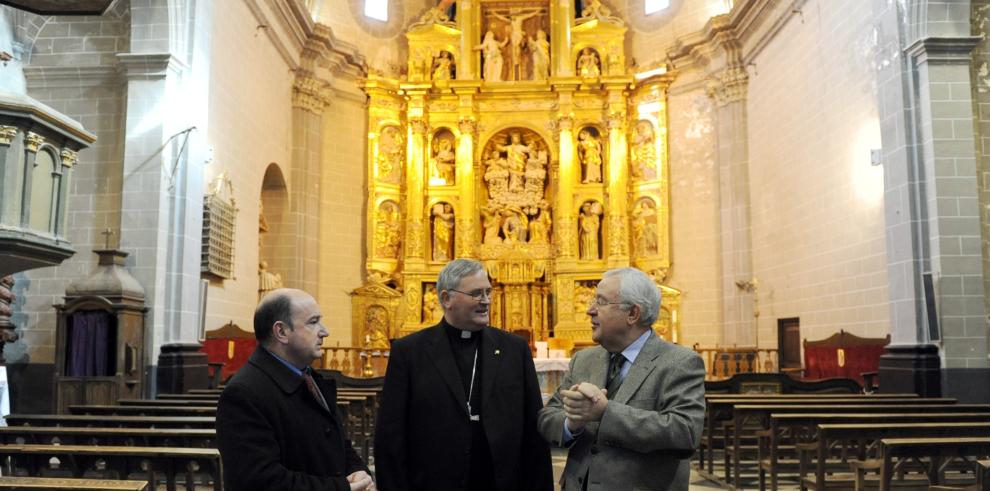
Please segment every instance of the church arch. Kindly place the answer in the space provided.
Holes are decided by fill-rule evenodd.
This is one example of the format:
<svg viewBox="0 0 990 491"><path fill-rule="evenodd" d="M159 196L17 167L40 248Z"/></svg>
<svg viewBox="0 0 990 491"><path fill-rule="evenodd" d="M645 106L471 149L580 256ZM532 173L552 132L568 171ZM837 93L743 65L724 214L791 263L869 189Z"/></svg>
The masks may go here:
<svg viewBox="0 0 990 491"><path fill-rule="evenodd" d="M292 243L287 240L291 232L287 216L289 211L288 200L288 190L282 169L278 164L273 162L267 166L261 185L259 204L258 229L258 248L259 292L273 285L281 285L281 274L290 270L292 258L294 251L288 250L283 244ZM276 276L280 279L273 283L269 281Z"/></svg>

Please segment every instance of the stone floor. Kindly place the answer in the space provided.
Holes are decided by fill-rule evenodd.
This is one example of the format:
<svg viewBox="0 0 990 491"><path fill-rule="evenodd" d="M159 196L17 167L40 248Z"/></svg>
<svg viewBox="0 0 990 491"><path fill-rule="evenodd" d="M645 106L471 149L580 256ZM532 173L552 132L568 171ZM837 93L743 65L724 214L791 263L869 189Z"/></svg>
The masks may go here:
<svg viewBox="0 0 990 491"><path fill-rule="evenodd" d="M566 449L552 449L552 456L554 476L554 483L558 482L561 475L566 461ZM691 491L698 490L724 489L719 484L705 479L692 470L690 489Z"/></svg>

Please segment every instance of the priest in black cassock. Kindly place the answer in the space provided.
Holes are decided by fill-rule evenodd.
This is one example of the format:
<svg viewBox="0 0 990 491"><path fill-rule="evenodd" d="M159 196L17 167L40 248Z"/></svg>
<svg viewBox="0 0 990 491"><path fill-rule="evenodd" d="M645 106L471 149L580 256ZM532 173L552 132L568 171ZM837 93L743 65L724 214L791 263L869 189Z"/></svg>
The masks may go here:
<svg viewBox="0 0 990 491"><path fill-rule="evenodd" d="M429 490L509 491L553 489L549 447L537 432L536 420L542 401L530 349L524 339L489 326L492 287L482 264L474 260L456 259L446 265L439 275L436 286L445 314L439 324L393 342L377 422L374 450L377 487L383 491Z"/></svg>

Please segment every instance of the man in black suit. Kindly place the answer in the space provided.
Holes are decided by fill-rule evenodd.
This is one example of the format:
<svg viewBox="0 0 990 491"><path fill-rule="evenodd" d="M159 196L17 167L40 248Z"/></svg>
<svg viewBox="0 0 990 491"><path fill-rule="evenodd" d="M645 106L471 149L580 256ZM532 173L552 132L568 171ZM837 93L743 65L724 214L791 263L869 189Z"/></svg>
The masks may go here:
<svg viewBox="0 0 990 491"><path fill-rule="evenodd" d="M279 289L271 292L262 299L254 315L254 328L259 345L245 366L238 371L227 385L219 401L216 421L218 445L224 469L224 484L227 491L250 490L292 490L373 491L375 487L366 467L345 437L340 414L337 409L335 384L311 370L310 364L322 355L322 340L329 334L322 323L321 311L313 297L301 290Z"/></svg>
<svg viewBox="0 0 990 491"><path fill-rule="evenodd" d="M458 258L446 265L439 275L436 287L445 315L439 324L395 341L392 346L377 422L375 441L376 473L378 484L383 491L432 490L507 491L524 490L549 490L553 489L549 447L537 432L536 420L542 401L530 349L522 338L488 326L492 288L481 262Z"/></svg>

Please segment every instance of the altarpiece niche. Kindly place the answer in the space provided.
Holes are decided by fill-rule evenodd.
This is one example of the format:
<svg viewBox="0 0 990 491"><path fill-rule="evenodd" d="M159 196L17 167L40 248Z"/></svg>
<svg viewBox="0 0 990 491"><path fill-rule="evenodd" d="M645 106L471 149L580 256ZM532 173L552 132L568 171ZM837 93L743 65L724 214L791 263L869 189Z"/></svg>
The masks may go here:
<svg viewBox="0 0 990 491"><path fill-rule="evenodd" d="M384 342L435 324L442 315L435 286L436 276L448 260L461 256L483 261L493 283L492 325L509 331L528 331L529 339L567 338L579 345L593 343L586 310L596 284L607 269L632 265L650 273L664 294L663 311L654 329L666 339L678 341L680 292L668 285L670 268L670 208L666 137L666 98L673 75L662 68L637 78L625 55L626 25L599 1L588 2L577 12L573 3L541 0L457 0L456 9L430 8L407 29L408 55L404 72L398 79L371 73L362 85L369 98L367 174L369 185L366 251L367 284L354 292L354 343L383 348Z"/></svg>

